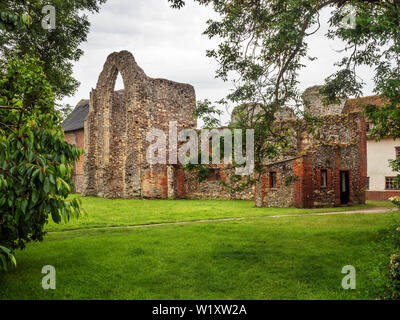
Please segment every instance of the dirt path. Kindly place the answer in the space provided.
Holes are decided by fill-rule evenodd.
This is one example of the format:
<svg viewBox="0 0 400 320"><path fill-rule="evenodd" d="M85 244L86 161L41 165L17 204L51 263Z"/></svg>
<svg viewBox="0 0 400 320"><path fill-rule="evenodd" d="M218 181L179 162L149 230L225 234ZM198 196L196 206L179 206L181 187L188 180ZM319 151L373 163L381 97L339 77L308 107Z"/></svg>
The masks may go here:
<svg viewBox="0 0 400 320"><path fill-rule="evenodd" d="M205 219L193 220L185 221L169 222L149 224L143 224L123 226L110 226L100 227L84 228L65 230L52 231L48 232L49 234L53 233L71 231L90 230L113 229L129 229L138 228L159 226L176 225L180 225L196 223L222 222L229 221L237 221L260 218L264 218L266 219L271 218L294 217L317 216L331 215L348 214L375 214L379 213L383 214L399 210L396 208L379 207L377 208L348 211L312 213L302 214L273 215L269 216L255 216L247 217L227 218Z"/></svg>

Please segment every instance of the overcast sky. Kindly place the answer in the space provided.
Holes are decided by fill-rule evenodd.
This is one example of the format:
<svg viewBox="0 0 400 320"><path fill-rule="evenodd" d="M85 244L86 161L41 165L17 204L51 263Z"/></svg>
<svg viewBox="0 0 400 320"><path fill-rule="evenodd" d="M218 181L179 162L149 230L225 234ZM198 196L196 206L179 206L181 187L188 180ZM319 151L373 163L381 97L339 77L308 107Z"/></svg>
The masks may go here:
<svg viewBox="0 0 400 320"><path fill-rule="evenodd" d="M202 35L208 18L216 17L211 8L200 6L188 0L186 7L180 10L170 8L167 0L109 0L106 4L102 6L99 13L90 16L91 30L88 36L88 41L81 46L85 53L83 57L74 66L74 76L82 83L77 92L73 97L66 98L61 102L70 104L75 106L81 99L88 99L91 88L95 88L97 80L108 55L114 51L128 50L133 54L138 64L148 76L156 78L164 78L179 82L188 83L194 86L197 100L208 99L214 101L225 97L231 85L213 77L217 66L213 60L205 56L205 50L216 47L218 42ZM340 59L335 50L344 48L341 43L327 40L325 36L328 24L324 23L318 33L310 37L310 55L318 57L316 61L308 62L306 67L300 73L300 89L303 90L312 85L321 84L327 76L335 71L333 64ZM362 69L359 75L368 81L363 95L372 94L371 72L367 69ZM117 90L123 88L122 81L119 77L116 87ZM322 21L327 19L328 11L320 17ZM229 120L229 115L225 114L222 120Z"/></svg>

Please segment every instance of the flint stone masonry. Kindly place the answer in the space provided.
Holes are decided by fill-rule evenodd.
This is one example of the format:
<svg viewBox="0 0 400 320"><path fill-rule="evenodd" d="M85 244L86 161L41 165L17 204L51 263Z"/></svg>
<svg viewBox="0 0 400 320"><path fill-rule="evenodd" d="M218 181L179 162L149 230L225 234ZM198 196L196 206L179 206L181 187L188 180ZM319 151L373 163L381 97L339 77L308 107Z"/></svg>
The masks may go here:
<svg viewBox="0 0 400 320"><path fill-rule="evenodd" d="M189 199L202 199L225 200L254 200L254 186L249 186L240 191L230 192L230 190L221 184L220 181L227 182L229 186L238 187L247 180L244 178L240 181L236 183L231 182L232 177L235 173L235 168L226 167L222 164L218 165L210 165L213 169L219 171L220 180L213 179L212 176L204 181L198 181L193 173L185 171L183 171L183 191L180 196Z"/></svg>
<svg viewBox="0 0 400 320"><path fill-rule="evenodd" d="M305 110L309 112L311 115L319 117L319 116L332 115L338 115L342 114L342 111L345 105L346 101L345 99L342 99L340 104L324 105L322 98L319 92L322 86L317 85L317 86L310 87L304 91L302 96L304 104Z"/></svg>
<svg viewBox="0 0 400 320"><path fill-rule="evenodd" d="M355 114L338 116L334 115L320 117L323 123L313 134L308 133L307 125L301 118L294 121L286 120L289 126L297 129L292 131L293 138L291 148L282 156L280 161L265 164L266 172L262 174L259 181L256 185L256 201L259 206L278 206L306 208L319 207L329 207L341 205L341 184L340 175L343 170L349 174L349 198L347 204L365 204L365 188L367 168L366 157L366 143L365 118ZM277 177L277 188L271 188L270 177L270 172L275 172ZM322 187L321 180L321 170L327 170L327 185Z"/></svg>
<svg viewBox="0 0 400 320"><path fill-rule="evenodd" d="M179 131L185 128L196 128L196 120L192 115L195 105L195 92L193 86L162 79L149 78L137 64L132 54L127 51L113 53L109 56L99 77L96 88L92 90L90 96L89 113L84 124L85 140L85 150L83 195L110 198L166 198L174 195L173 190L169 190L172 183L168 181L171 176L171 171L166 164L151 165L146 162L146 151L150 143L146 141L146 134L153 128L163 130L167 135L169 121L177 121ZM122 76L125 90L114 91L115 83L119 72Z"/></svg>
<svg viewBox="0 0 400 320"><path fill-rule="evenodd" d="M161 130L166 134L168 146L169 121L177 121L177 132L185 128L196 128L196 119L192 116L195 105L195 92L192 86L161 79L150 79L136 63L134 57L126 50L109 56L100 75L96 88L92 90L89 101L82 100L73 112L71 118L64 121L65 139L76 146L85 148L85 154L75 165L72 178L77 192L81 192L85 196L95 196L109 198L143 198L147 199L164 198L215 199L254 199L257 206L282 207L329 207L343 204L341 197L341 172L346 171L349 177L348 204L365 203L366 163L366 125L364 117L354 113L342 115L343 104L324 106L318 92L320 85L307 89L303 95L308 111L323 121L321 127L310 131L304 119L298 119L291 108L283 107L276 114L276 126L290 136L290 147L282 151L278 158L264 163L264 173L255 177L256 183L239 192L232 193L218 181L230 182L235 169L222 164L210 165L211 176L200 183L191 172L183 170L180 164L162 164L150 165L146 158L146 151L151 142L146 141L146 135L152 128ZM245 114L250 123L261 108L256 104L247 104L233 111L232 122L238 114ZM114 88L118 72L122 75L125 89L115 92ZM327 173L326 187L321 184L321 170ZM272 187L271 172L277 179ZM246 180L237 182L238 186Z"/></svg>

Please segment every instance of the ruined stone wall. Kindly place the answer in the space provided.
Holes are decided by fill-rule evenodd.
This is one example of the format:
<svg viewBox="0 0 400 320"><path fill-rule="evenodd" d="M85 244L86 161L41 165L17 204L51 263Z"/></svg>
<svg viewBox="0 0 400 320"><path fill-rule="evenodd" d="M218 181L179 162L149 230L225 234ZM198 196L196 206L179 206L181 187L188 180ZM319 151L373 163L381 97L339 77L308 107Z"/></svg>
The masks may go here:
<svg viewBox="0 0 400 320"><path fill-rule="evenodd" d="M313 179L314 187L314 207L340 205L340 171L348 171L350 183L350 195L349 204L361 204L365 203L365 186L367 170L366 159L366 142L365 121L364 117L355 115L348 116L325 117L324 122L324 126L320 128L314 138L315 150L313 157L313 165L314 175ZM328 169L328 188L320 188L320 169Z"/></svg>
<svg viewBox="0 0 400 320"><path fill-rule="evenodd" d="M309 112L311 115L315 116L340 115L345 105L346 101L345 99L341 100L341 103L337 104L333 104L325 106L323 102L322 98L319 92L322 86L317 85L309 88L304 91L302 96L304 104L305 111Z"/></svg>
<svg viewBox="0 0 400 320"><path fill-rule="evenodd" d="M151 165L146 161L146 151L149 145L145 137L151 128L163 130L167 135L169 121L177 121L178 131L184 128L196 128L196 121L192 115L195 104L195 92L192 86L161 79L153 79L147 76L136 63L132 54L126 51L109 55L100 76L96 88L91 91L89 113L85 122L85 150L86 156L84 164L85 177L83 195L111 198L167 198L169 194L168 187L168 166L163 164ZM115 93L114 88L118 72L122 76L125 89Z"/></svg>
<svg viewBox="0 0 400 320"><path fill-rule="evenodd" d="M304 97L310 102L309 109L315 116L322 117L322 125L310 134L304 119L297 119L288 111L278 118L277 124L285 133L290 135L291 147L282 151L278 159L264 163L266 172L262 174L255 187L249 187L240 192L232 193L217 180L228 181L234 171L221 165L218 175L202 182L195 180L193 174L183 170L180 164L149 164L146 159L146 152L150 142L146 141L146 135L152 128L162 130L168 137L170 121L177 121L177 132L185 128L196 128L196 120L192 115L195 105L195 93L192 86L161 79L150 79L136 63L132 55L126 51L109 55L96 87L91 91L89 113L85 122L85 158L77 163L75 179L78 193L81 189L83 195L111 198L149 198L230 199L255 199L256 203L265 206L288 207L319 207L340 205L340 172L344 170L349 172L350 180L350 204L365 203L366 161L366 139L364 118L358 115L340 116L342 105L324 107L319 96L315 94L316 88L306 91ZM125 90L113 91L118 73L122 74ZM321 188L321 170L327 170L328 175L327 186ZM82 141L82 131L70 135L65 139ZM270 172L276 172L277 184L271 187ZM83 171L84 178L77 177Z"/></svg>
<svg viewBox="0 0 400 320"><path fill-rule="evenodd" d="M348 204L360 204L365 203L366 157L366 142L365 121L363 117L354 115L348 116L326 116L321 118L323 124L312 134L307 134L307 125L299 119L291 124L301 132L293 133L294 137L300 137L298 143L293 142L291 150L287 151L286 159L274 164L266 162L266 170L256 187L256 201L262 206L290 206L306 208L310 207L330 207L341 204L340 193L340 172L346 170L349 174L350 192ZM269 180L270 172L277 172L278 184L276 188L272 188ZM321 170L327 170L327 186L321 186ZM284 180L292 183L281 184Z"/></svg>
<svg viewBox="0 0 400 320"><path fill-rule="evenodd" d="M260 178L260 184L256 187L261 189L257 193L262 206L275 207L294 207L295 193L294 184L299 177L294 175L294 160L286 160L288 161L283 161L273 164L267 166L266 170L267 172L262 174ZM276 186L272 188L271 181L271 172L276 173Z"/></svg>
<svg viewBox="0 0 400 320"><path fill-rule="evenodd" d="M188 199L210 199L233 200L254 200L254 186L249 186L242 190L233 193L225 186L220 183L213 175L205 181L200 182L196 179L195 174L187 171L183 171L184 181L184 191L183 196ZM219 173L221 182L222 181L230 182L231 176L235 174L234 169L230 168L224 168L224 165L219 165L217 169ZM234 187L238 187L240 183L228 184ZM247 180L243 179L243 183Z"/></svg>
<svg viewBox="0 0 400 320"><path fill-rule="evenodd" d="M340 171L348 171L350 186L349 204L360 204L365 202L366 148L365 118L355 115L346 116L338 115L328 115L320 118L322 124L311 133L306 122L301 119L288 119L277 122L277 126L286 133L290 132L290 146L287 150L283 150L278 158L264 163L265 170L254 187L250 187L242 192L232 194L216 180L210 180L198 182L191 173L183 171L180 184L183 185L182 197L194 199L244 199L249 200L254 197L258 206L311 208L336 206L341 204L340 193ZM233 170L229 171L220 164L221 180L227 180L225 174L234 174ZM327 186L322 186L321 175L321 170L327 170ZM276 172L276 187L271 186L271 172Z"/></svg>
<svg viewBox="0 0 400 320"><path fill-rule="evenodd" d="M83 169L84 157L82 154L78 161L74 163L74 167L71 176L72 183L74 184L74 192L81 193L83 189L84 179L84 171ZM78 148L84 148L84 130L76 130L74 131L70 131L65 133L65 138L64 136L65 141L73 145Z"/></svg>

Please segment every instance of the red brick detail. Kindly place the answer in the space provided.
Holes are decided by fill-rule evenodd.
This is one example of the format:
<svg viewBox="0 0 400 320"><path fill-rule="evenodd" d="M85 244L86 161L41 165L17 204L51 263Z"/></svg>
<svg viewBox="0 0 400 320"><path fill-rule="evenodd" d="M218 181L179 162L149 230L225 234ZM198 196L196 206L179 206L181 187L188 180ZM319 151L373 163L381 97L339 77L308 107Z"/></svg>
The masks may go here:
<svg viewBox="0 0 400 320"><path fill-rule="evenodd" d="M333 189L333 183L334 179L333 170L329 168L319 168L315 170L314 173L316 184L314 187L317 189L321 188L322 189ZM326 182L326 187L322 187L322 170L326 170L327 175L326 176L327 181Z"/></svg>
<svg viewBox="0 0 400 320"><path fill-rule="evenodd" d="M309 154L300 158L295 160L293 164L293 174L299 178L294 184L294 192L295 192L293 205L298 208L308 208L313 207L313 189L314 191L313 174L312 166L313 156L311 152Z"/></svg>
<svg viewBox="0 0 400 320"><path fill-rule="evenodd" d="M360 165L360 182L359 189L361 193L360 196L360 203L364 205L366 198L366 194L362 191L366 189L367 167L367 138L366 125L366 121L365 117L360 116L359 119L360 119L359 128L359 139L360 137L359 146L360 146L359 153L360 159L359 157Z"/></svg>
<svg viewBox="0 0 400 320"><path fill-rule="evenodd" d="M334 180L335 200L335 205L341 205L340 192L340 174L341 168L340 170L341 162L341 150L339 149L338 148L335 152L335 160L334 158L335 164Z"/></svg>
<svg viewBox="0 0 400 320"><path fill-rule="evenodd" d="M353 179L352 175L353 175L352 171L350 169L345 171L348 171L349 185L349 203L347 204L352 205L354 202L354 198L353 200L354 192L353 183Z"/></svg>
<svg viewBox="0 0 400 320"><path fill-rule="evenodd" d="M176 171L176 183L177 197L180 198L184 198L186 194L185 193L185 183L184 172L182 167L178 167Z"/></svg>
<svg viewBox="0 0 400 320"><path fill-rule="evenodd" d="M225 172L225 167L224 163L220 164L218 166L220 169L220 180L222 181L226 181L227 179Z"/></svg>
<svg viewBox="0 0 400 320"><path fill-rule="evenodd" d="M81 190L83 180L84 172L83 167L84 159L84 155L82 154L78 161L74 163L71 177L72 181L75 186L75 192L79 193L83 190ZM82 129L80 130L73 131L67 132L65 133L64 140L70 144L71 144L78 148L84 149L84 130ZM77 180L80 179L80 181Z"/></svg>
<svg viewBox="0 0 400 320"><path fill-rule="evenodd" d="M377 201L388 201L389 198L395 196L400 196L400 190L393 190L391 191L366 191L366 200Z"/></svg>
<svg viewBox="0 0 400 320"><path fill-rule="evenodd" d="M314 192L315 188L313 181L313 168L312 170L313 164L313 155L314 154L310 153L304 157L304 162L303 166L304 170L303 175L304 173L303 180L303 208L309 208L314 207L313 190Z"/></svg>
<svg viewBox="0 0 400 320"><path fill-rule="evenodd" d="M167 199L168 197L168 172L166 167L164 171L164 172L160 174L162 174L160 183L162 190L162 197L163 199Z"/></svg>
<svg viewBox="0 0 400 320"><path fill-rule="evenodd" d="M267 199L266 201L269 187L269 172L265 172L267 173L262 173L260 179L260 192L261 202L261 206L265 207L268 206ZM255 200L257 203L257 197L258 195L257 190L257 186L256 188L255 196ZM257 174L255 172L256 177L254 178L257 179Z"/></svg>
<svg viewBox="0 0 400 320"><path fill-rule="evenodd" d="M294 184L294 203L293 205L298 208L302 208L303 206L303 188L302 188L304 176L303 157L302 158L296 159L293 164L293 174L298 177L298 179Z"/></svg>

